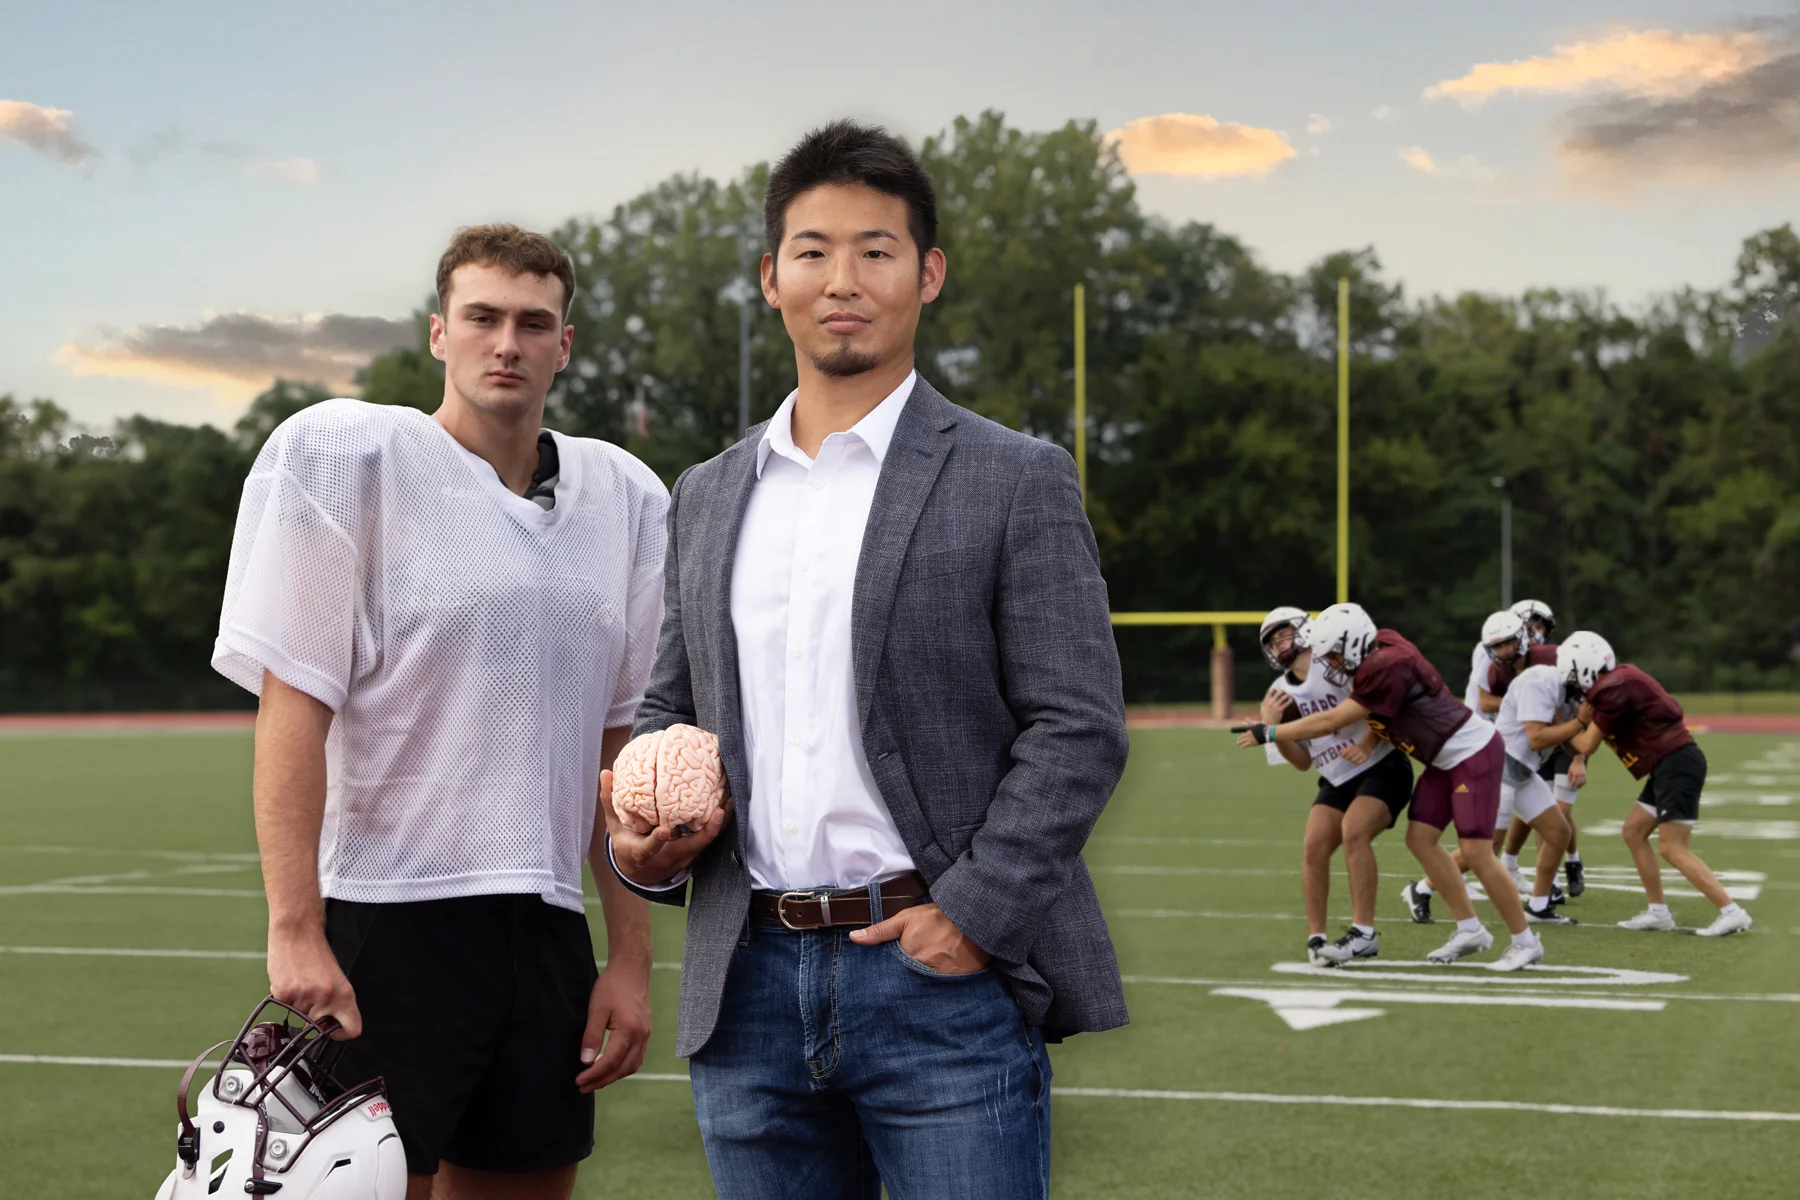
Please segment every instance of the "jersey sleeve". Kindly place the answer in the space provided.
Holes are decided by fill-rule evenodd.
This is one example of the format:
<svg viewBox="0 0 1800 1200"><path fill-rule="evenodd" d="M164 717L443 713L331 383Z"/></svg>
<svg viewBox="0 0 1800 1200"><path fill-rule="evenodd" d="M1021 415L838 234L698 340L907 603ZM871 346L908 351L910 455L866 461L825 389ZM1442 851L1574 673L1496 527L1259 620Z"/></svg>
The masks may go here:
<svg viewBox="0 0 1800 1200"><path fill-rule="evenodd" d="M1589 697L1594 709L1594 722L1605 736L1613 736L1619 732L1620 727L1628 723L1627 710L1630 700L1627 694L1631 681L1620 679L1603 686L1592 689Z"/></svg>
<svg viewBox="0 0 1800 1200"><path fill-rule="evenodd" d="M1497 662L1490 666L1482 686L1489 693L1497 697L1504 696L1508 690L1508 686L1511 681L1509 672L1504 670L1501 664Z"/></svg>
<svg viewBox="0 0 1800 1200"><path fill-rule="evenodd" d="M1406 696L1408 683L1406 664L1402 655L1390 650L1377 650L1355 673L1349 698L1374 713L1391 717L1398 714Z"/></svg>
<svg viewBox="0 0 1800 1200"><path fill-rule="evenodd" d="M1561 681L1553 681L1550 685L1534 680L1529 687L1522 678L1515 690L1518 695L1509 697L1515 706L1516 715L1521 722L1556 723L1558 718L1558 695L1561 690Z"/></svg>
<svg viewBox="0 0 1800 1200"><path fill-rule="evenodd" d="M625 471L630 486L637 492L634 544L625 618L626 646L617 683L605 721L605 728L630 727L643 698L657 649L663 610L663 595L669 497L667 489L648 467L620 451L620 457L630 458Z"/></svg>
<svg viewBox="0 0 1800 1200"><path fill-rule="evenodd" d="M337 711L344 705L367 624L362 597L363 553L358 539L373 506L364 493L362 463L375 455L369 430L344 410L321 411L356 402L328 402L292 417L274 432L258 456L243 489L234 535L212 666L230 680L260 696L265 670Z"/></svg>

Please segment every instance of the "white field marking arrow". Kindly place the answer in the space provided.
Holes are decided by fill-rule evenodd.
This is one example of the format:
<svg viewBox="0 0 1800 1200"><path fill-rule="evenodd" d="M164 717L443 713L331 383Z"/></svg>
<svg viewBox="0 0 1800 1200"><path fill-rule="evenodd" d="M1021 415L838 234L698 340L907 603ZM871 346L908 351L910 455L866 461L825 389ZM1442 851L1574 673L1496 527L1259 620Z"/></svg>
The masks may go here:
<svg viewBox="0 0 1800 1200"><path fill-rule="evenodd" d="M1689 981L1685 975L1620 968L1535 964L1517 972L1500 973L1489 970L1486 962L1461 962L1445 965L1419 960L1387 960L1372 966L1351 963L1341 967L1323 967L1304 962L1282 962L1271 965L1277 974L1315 976L1341 982L1348 979L1396 981L1437 985L1466 985L1512 987L1580 986L1602 987L1670 985ZM1423 968L1408 972L1386 968Z"/></svg>
<svg viewBox="0 0 1800 1200"><path fill-rule="evenodd" d="M1388 1004L1400 1003L1657 1012L1665 1009L1667 1001L1650 999L1619 999L1607 997L1570 995L1481 994L1476 992L1410 991L1365 989L1284 989L1218 988L1211 994L1263 1001L1293 1029L1302 1030L1383 1015L1386 1008L1339 1008L1345 1002Z"/></svg>

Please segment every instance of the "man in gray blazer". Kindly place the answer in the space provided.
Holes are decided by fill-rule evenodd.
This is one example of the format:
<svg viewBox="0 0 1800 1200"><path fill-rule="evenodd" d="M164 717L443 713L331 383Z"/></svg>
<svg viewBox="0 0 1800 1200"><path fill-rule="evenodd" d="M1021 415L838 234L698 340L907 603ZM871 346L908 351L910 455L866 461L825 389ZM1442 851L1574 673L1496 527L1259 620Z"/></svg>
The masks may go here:
<svg viewBox="0 0 1800 1200"><path fill-rule="evenodd" d="M936 298L945 277L932 184L910 149L882 131L841 121L809 134L770 173L763 288L795 343L799 386L768 423L678 480L670 503L664 626L636 734L686 722L716 732L733 804L693 834L614 821L611 852L622 879L649 898L681 904L692 882L678 1029L715 1186L726 1200L873 1198L1003 1200L1048 1195L1050 1071L1045 1042L1127 1021L1116 959L1081 850L1123 771L1127 750L1119 668L1098 557L1068 453L952 405L913 369L920 306Z"/></svg>

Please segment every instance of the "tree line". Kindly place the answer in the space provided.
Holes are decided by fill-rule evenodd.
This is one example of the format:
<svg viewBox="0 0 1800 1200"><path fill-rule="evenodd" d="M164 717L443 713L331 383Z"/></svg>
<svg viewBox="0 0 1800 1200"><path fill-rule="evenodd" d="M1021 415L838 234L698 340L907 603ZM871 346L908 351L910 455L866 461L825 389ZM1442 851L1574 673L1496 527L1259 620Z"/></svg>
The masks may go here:
<svg viewBox="0 0 1800 1200"><path fill-rule="evenodd" d="M1142 211L1128 175L1091 121L1027 133L992 112L961 120L919 148L938 185L950 283L921 320L919 368L956 401L1030 434L1073 445L1072 284L1086 284L1091 516L1116 610L1258 609L1329 604L1335 588L1336 289L1350 280L1352 592L1379 620L1411 635L1457 684L1483 617L1498 605L1501 490L1513 500L1515 592L1551 602L1564 630L1589 626L1676 688L1742 690L1800 685L1800 342L1782 299L1800 291L1800 240L1788 225L1746 238L1727 288L1677 290L1628 311L1598 293L1548 290L1413 300L1384 273L1373 247L1330 254L1293 276L1268 269L1241 241L1207 223L1172 224ZM207 668L241 481L262 442L281 419L327 395L317 384L282 380L260 396L231 430L130 418L103 437L80 431L53 402L0 396L0 710L240 706L246 699ZM554 232L577 262L574 357L551 396L550 425L621 443L669 479L738 437L739 308L758 253L765 163L730 180L677 175L597 218L571 220ZM1119 634L1129 700L1204 697L1210 629L1122 629ZM776 314L754 298L748 320L752 421L769 416L793 385L792 352ZM374 361L357 378L364 400L435 408L443 376L422 342ZM1233 631L1245 695L1263 683L1250 630Z"/></svg>

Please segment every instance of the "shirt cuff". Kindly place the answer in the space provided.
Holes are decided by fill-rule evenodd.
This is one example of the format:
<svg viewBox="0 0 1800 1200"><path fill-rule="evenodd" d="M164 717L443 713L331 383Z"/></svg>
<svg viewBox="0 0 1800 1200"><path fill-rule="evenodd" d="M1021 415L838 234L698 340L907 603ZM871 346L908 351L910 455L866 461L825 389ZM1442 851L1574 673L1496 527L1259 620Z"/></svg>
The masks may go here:
<svg viewBox="0 0 1800 1200"><path fill-rule="evenodd" d="M691 868L682 870L669 880L660 884L642 884L623 876L617 865L610 831L606 836L606 847L609 864L618 876L634 887L646 891L662 892L675 890L685 885L691 876Z"/></svg>

